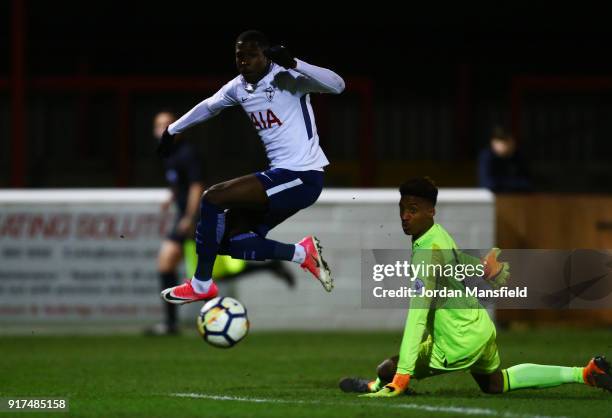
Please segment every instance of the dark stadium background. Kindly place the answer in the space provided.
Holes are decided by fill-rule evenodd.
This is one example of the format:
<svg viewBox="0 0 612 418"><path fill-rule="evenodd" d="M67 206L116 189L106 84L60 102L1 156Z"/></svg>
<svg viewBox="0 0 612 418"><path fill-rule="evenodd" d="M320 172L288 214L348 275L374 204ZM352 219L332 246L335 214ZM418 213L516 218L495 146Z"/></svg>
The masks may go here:
<svg viewBox="0 0 612 418"><path fill-rule="evenodd" d="M213 85L234 76L233 40L243 30L255 27L266 32L274 42L282 42L305 61L332 68L349 79L347 93L337 98L314 98L323 147L334 164L328 170L328 186L395 186L402 177L425 172L436 178L440 186L476 186L476 153L486 143L492 124L501 124L514 131L530 163L537 192L606 192L612 179L612 117L612 58L609 52L612 30L600 11L539 5L517 6L462 4L458 6L408 4L403 10L371 5L355 11L312 3L302 12L286 5L237 3L223 7L206 2L57 2L14 0L0 4L0 159L0 187L72 187L163 186L163 181L150 136L150 118L156 110L169 107L183 113L210 92L186 88L179 91L154 89L122 92L117 88L94 88L92 79L103 77L109 83L147 78L157 80L160 89L166 80L209 80ZM236 109L190 132L204 158L210 182L262 168L266 162L261 147L246 118ZM36 86L37 79L61 77L53 88ZM67 79L91 80L70 88ZM15 106L15 95L23 98L23 105ZM371 92L364 100L363 90Z"/></svg>

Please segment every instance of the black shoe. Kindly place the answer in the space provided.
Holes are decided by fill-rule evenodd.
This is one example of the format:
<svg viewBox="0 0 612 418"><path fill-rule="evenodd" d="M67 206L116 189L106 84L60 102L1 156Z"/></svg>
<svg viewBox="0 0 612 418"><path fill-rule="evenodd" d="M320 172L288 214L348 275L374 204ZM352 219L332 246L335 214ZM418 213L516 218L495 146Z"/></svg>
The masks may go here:
<svg viewBox="0 0 612 418"><path fill-rule="evenodd" d="M603 389L612 392L612 377L610 364L604 356L596 356L590 360L585 369L583 374L585 382L589 385Z"/></svg>
<svg viewBox="0 0 612 418"><path fill-rule="evenodd" d="M368 385L369 380L361 378L350 377L346 377L340 380L339 385L340 389L344 392L357 393L371 393Z"/></svg>

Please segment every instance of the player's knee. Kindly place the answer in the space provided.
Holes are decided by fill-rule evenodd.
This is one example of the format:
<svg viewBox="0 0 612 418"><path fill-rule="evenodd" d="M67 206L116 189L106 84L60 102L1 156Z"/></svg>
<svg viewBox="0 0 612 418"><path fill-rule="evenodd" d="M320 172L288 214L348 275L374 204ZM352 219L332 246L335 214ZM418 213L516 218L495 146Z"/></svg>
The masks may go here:
<svg viewBox="0 0 612 418"><path fill-rule="evenodd" d="M202 195L201 200L213 205L218 206L222 206L224 202L223 195L223 187L219 185L214 185L204 191Z"/></svg>
<svg viewBox="0 0 612 418"><path fill-rule="evenodd" d="M386 382L391 382L393 379L396 372L397 367L397 363L391 359L387 359L377 366L377 375L381 381Z"/></svg>
<svg viewBox="0 0 612 418"><path fill-rule="evenodd" d="M496 372L489 375L473 375L480 388L483 393L492 394L499 394L503 393L503 376L501 372Z"/></svg>

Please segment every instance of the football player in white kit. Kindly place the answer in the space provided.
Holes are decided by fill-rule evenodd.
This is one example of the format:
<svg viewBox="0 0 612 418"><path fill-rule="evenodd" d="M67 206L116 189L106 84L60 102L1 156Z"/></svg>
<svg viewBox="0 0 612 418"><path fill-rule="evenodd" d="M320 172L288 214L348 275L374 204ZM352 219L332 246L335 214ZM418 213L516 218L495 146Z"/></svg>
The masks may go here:
<svg viewBox="0 0 612 418"><path fill-rule="evenodd" d="M268 239L266 235L271 229L302 209L312 205L320 195L323 184L323 168L329 163L320 146L309 93L341 93L345 87L343 79L331 70L315 66L295 58L282 46L270 46L266 36L260 32L251 30L243 33L236 39L235 50L236 65L240 74L221 88L217 93L201 102L166 129L157 150L162 156L172 149L175 135L194 125L211 118L227 107L239 105L244 109L263 142L271 166L268 170L230 180L213 186L206 190L201 198L200 219L195 232L198 263L195 275L181 285L165 289L160 296L169 303L182 304L217 297L218 289L212 278L212 269L217 253L245 260L284 260L296 262L315 276L329 293L334 286L328 265L321 256L321 247L317 237L307 236L296 244L287 244Z"/></svg>

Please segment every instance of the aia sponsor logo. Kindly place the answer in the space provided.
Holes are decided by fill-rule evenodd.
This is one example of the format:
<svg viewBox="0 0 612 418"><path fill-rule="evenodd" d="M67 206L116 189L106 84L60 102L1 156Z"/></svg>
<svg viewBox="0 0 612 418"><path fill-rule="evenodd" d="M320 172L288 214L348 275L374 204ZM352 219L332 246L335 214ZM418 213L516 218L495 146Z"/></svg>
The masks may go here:
<svg viewBox="0 0 612 418"><path fill-rule="evenodd" d="M271 109L267 109L269 110L256 112L248 113L254 126L258 130L268 129L271 128L276 124L280 127L283 124L279 118L275 115Z"/></svg>

